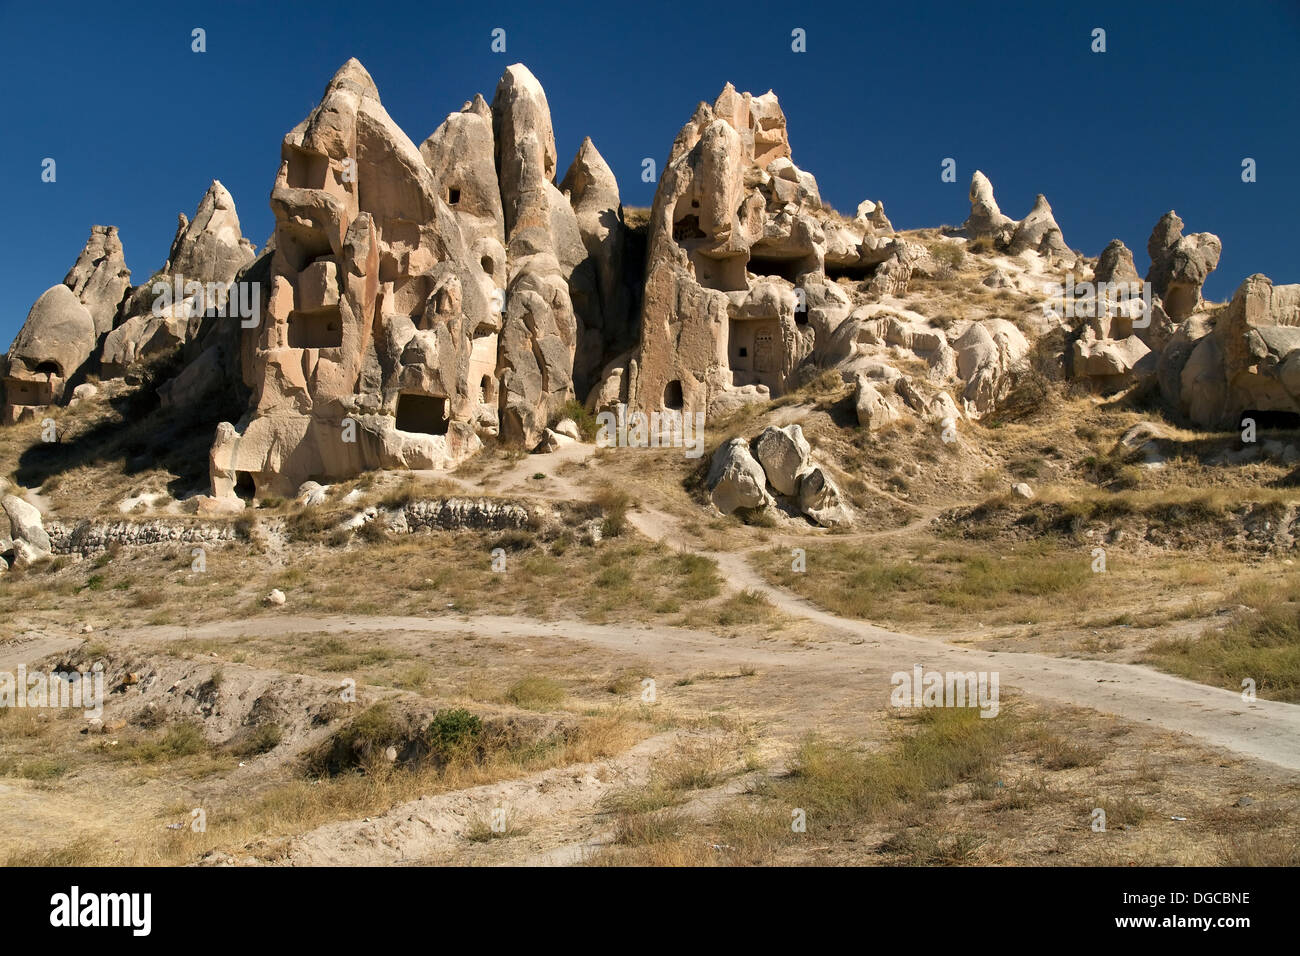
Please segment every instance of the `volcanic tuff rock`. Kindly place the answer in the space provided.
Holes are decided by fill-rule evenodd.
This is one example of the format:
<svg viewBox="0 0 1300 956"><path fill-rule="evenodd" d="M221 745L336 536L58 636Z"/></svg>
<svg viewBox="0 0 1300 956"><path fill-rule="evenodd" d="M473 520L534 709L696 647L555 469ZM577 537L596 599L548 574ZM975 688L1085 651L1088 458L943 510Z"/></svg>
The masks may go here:
<svg viewBox="0 0 1300 956"><path fill-rule="evenodd" d="M61 284L48 289L34 304L5 358L3 422L9 424L41 414L47 406L61 401L66 385L93 353L97 341L94 318L71 289Z"/></svg>
<svg viewBox="0 0 1300 956"><path fill-rule="evenodd" d="M63 280L63 284L73 291L92 316L97 336L102 336L112 329L124 296L130 284L130 272L125 263L122 244L116 226L92 226L91 234L77 260Z"/></svg>
<svg viewBox="0 0 1300 956"><path fill-rule="evenodd" d="M755 96L727 85L713 103L700 103L673 143L644 227L628 228L614 173L588 137L561 179L550 108L539 80L521 63L507 67L490 102L476 94L417 146L386 114L373 79L352 59L328 82L319 105L284 138L270 199L276 230L260 255L242 235L233 197L214 180L191 219L182 215L164 267L134 288L116 229L97 225L65 280L39 297L1 366L4 422L30 418L61 402L97 400L87 375L141 383L155 360L174 360L179 371L156 390L162 408L233 409L215 430L209 461L212 496L194 502L202 514L230 513L250 494L294 495L305 483L347 478L369 469L456 467L492 436L530 451L575 442L577 429L560 421L571 399L596 412L625 404L676 429L677 414L721 415L789 392L831 370L853 385L858 427L876 431L904 417L947 427L995 411L1049 331L1065 334L1055 356L1082 382L1109 391L1154 377L1169 408L1199 424L1227 428L1245 411L1300 411L1300 289L1252 275L1222 313L1203 307L1200 288L1220 257L1220 241L1208 232L1185 236L1174 212L1162 217L1149 240L1150 322L1078 290L1069 315L999 317L991 310L932 316L908 292L916 280L950 284L973 241L993 260L976 292L999 302L1091 264L1094 283L1136 282L1132 253L1116 238L1093 264L1071 252L1043 195L1020 222L1002 214L987 176L974 172L964 228L925 235L924 245L896 235L880 201L864 200L849 217L824 204L815 176L794 164L786 118L774 93ZM720 447L708 479L719 509L780 505L828 526L853 520L829 473L812 461L798 425ZM160 282L170 292L155 311Z"/></svg>
<svg viewBox="0 0 1300 956"><path fill-rule="evenodd" d="M1174 321L1182 321L1201 306L1201 288L1207 276L1218 264L1222 248L1219 238L1211 233L1200 233L1182 236L1183 222L1172 209L1159 220L1148 242L1148 252L1151 262L1147 277L1155 294L1161 297L1165 310Z"/></svg>

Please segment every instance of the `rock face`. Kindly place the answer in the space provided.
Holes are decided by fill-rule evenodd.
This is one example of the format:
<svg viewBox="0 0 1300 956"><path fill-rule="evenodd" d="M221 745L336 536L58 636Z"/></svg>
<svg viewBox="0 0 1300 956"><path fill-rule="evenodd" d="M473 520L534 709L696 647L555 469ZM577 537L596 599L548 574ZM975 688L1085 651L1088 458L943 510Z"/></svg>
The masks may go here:
<svg viewBox="0 0 1300 956"><path fill-rule="evenodd" d="M123 249L116 226L92 226L91 234L77 260L63 281L92 316L97 336L103 336L112 329L124 296L130 284L130 270L126 267Z"/></svg>
<svg viewBox="0 0 1300 956"><path fill-rule="evenodd" d="M1094 283L1106 283L1123 284L1139 282L1140 277L1135 267L1131 251L1120 239L1114 239L1104 248L1094 272Z"/></svg>
<svg viewBox="0 0 1300 956"><path fill-rule="evenodd" d="M1163 216L1154 229L1148 243L1148 248L1151 264L1147 277L1155 294L1161 297L1165 311L1176 322L1187 318L1201 306L1201 288L1207 276L1217 266L1222 250L1220 239L1211 233L1199 233L1183 237L1183 222L1172 209Z"/></svg>
<svg viewBox="0 0 1300 956"><path fill-rule="evenodd" d="M5 358L4 381L4 403L0 419L9 424L42 414L47 407L60 401L69 380L74 377L94 351L97 339L95 323L91 314L69 287L61 284L46 290L33 306Z"/></svg>
<svg viewBox="0 0 1300 956"><path fill-rule="evenodd" d="M455 464L480 447L474 426L480 402L479 382L469 380L474 337L496 331L480 259L472 258L445 191L420 153L384 110L372 79L357 60L349 60L330 81L320 105L285 137L271 203L276 223L265 314L245 352L253 405L245 422L220 426L211 454L213 493L217 498L232 496L240 486L289 496L307 478L338 478L370 468L437 468Z"/></svg>
<svg viewBox="0 0 1300 956"><path fill-rule="evenodd" d="M1073 260L1073 254L1064 240L1059 226L1045 197L1039 193L1031 211L1023 220L1016 222L1002 213L996 201L990 180L980 170L973 173L969 196L971 207L970 214L962 229L968 240L985 238L993 241L995 248L1014 256L1031 251L1044 256Z"/></svg>
<svg viewBox="0 0 1300 956"><path fill-rule="evenodd" d="M1011 238L1017 225L1015 221L1001 212L995 198L992 183L981 171L976 170L972 177L969 195L971 206L970 214L963 228L969 239L985 238L992 239L998 247L1004 246Z"/></svg>
<svg viewBox="0 0 1300 956"><path fill-rule="evenodd" d="M1235 428L1245 413L1274 412L1300 413L1300 284L1275 286L1265 275L1247 277L1210 331L1208 324L1188 321L1180 331L1187 343L1181 350L1186 361L1180 370L1171 362L1162 369L1162 388L1177 373L1176 395L1166 386L1166 397L1177 401L1178 410L1196 424L1211 428ZM1199 330L1199 339L1191 338Z"/></svg>
<svg viewBox="0 0 1300 956"><path fill-rule="evenodd" d="M240 273L252 263L255 252L250 242L242 237L234 199L219 181L214 181L200 201L193 221L181 213L167 261L144 285L130 289L120 308L122 321L105 336L101 352L101 373L105 378L132 377L141 364L185 347L194 348L205 328L204 316L220 316L232 331L237 319L229 317L230 305L250 302L252 289L232 289ZM226 368L235 356L222 355ZM242 294L236 303L229 302L231 296Z"/></svg>
<svg viewBox="0 0 1300 956"><path fill-rule="evenodd" d="M647 271L640 322L640 341L627 368L629 404L644 411L709 412L734 405L729 396L748 389L759 399L781 394L791 386L796 368L814 350L819 332L810 321L813 308L821 310L821 332L827 335L848 311L850 296L827 291L832 272L855 283L854 295L897 294L905 289L917 251L895 237L879 203L864 203L851 221L824 209L814 177L793 164L784 115L773 92L756 97L727 85L712 106L703 103L679 133L659 181L649 223Z"/></svg>

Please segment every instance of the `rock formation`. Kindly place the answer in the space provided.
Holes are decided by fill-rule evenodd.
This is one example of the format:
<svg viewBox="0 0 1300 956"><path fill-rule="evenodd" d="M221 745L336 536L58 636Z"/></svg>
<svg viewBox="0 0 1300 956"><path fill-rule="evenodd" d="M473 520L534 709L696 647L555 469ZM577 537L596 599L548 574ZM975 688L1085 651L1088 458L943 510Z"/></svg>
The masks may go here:
<svg viewBox="0 0 1300 956"><path fill-rule="evenodd" d="M63 284L73 291L92 316L97 336L102 336L112 330L124 296L130 285L130 270L126 267L122 245L116 227L96 225L76 262L63 280Z"/></svg>
<svg viewBox="0 0 1300 956"><path fill-rule="evenodd" d="M66 385L95 351L97 336L93 317L74 292L62 283L49 289L37 299L4 360L4 404L0 418L7 425L43 414L46 408L62 400Z"/></svg>
<svg viewBox="0 0 1300 956"><path fill-rule="evenodd" d="M715 451L706 480L714 506L725 515L740 509L762 509L784 501L790 510L797 510L815 523L828 528L852 524L853 513L827 470L810 460L810 447L797 423L782 428L768 427L751 443L735 437Z"/></svg>
<svg viewBox="0 0 1300 956"><path fill-rule="evenodd" d="M1195 423L1210 428L1236 428L1243 414L1273 412L1300 413L1300 284L1275 286L1268 277L1256 274L1245 279L1226 309L1218 316L1211 331L1204 322L1198 326L1203 333L1189 350L1184 349L1185 363L1181 370L1166 365L1165 377L1178 373L1178 410ZM1189 321L1181 331L1191 340L1193 323Z"/></svg>
<svg viewBox="0 0 1300 956"><path fill-rule="evenodd" d="M144 284L133 287L115 227L96 226L66 278L40 296L0 367L4 423L32 418L61 403L95 401L94 374L136 386L164 367L175 373L155 389L163 411L204 408L218 424L210 452L211 495L197 504L204 511L238 510L241 495L317 496L322 483L373 469L452 469L493 437L531 451L551 451L581 439L565 408L575 399L594 412L624 404L671 429L682 414L716 417L782 395L832 370L849 385L858 426L886 442L892 424L913 419L944 431L997 410L1028 361L1032 338L1057 330L1065 335L1063 362L1075 378L1107 391L1155 378L1169 407L1197 424L1228 428L1246 411L1300 412L1300 290L1253 275L1219 315L1203 307L1201 286L1219 261L1221 242L1208 232L1185 236L1173 211L1161 218L1150 238L1149 315L1102 301L1095 288L1139 282L1131 251L1118 238L1108 244L1062 315L1001 317L992 307L933 316L907 295L914 280L950 281L968 251L996 257L976 291L995 303L1093 263L1071 252L1043 195L1019 222L1001 213L988 177L975 171L963 233L899 237L879 201L864 200L849 217L824 204L815 177L794 165L785 115L774 93L755 96L727 85L712 104L701 103L673 142L645 228L644 284L640 285L642 234L626 227L616 176L588 137L561 178L549 103L539 80L521 63L506 68L491 100L476 94L418 146L392 122L365 67L351 59L329 80L319 105L284 137L270 200L276 230L260 255L242 234L233 197L214 180L191 219L182 214L166 262ZM827 468L814 463L797 425L726 443L714 456L707 480L720 511L776 506L830 528L853 518Z"/></svg>
<svg viewBox="0 0 1300 956"><path fill-rule="evenodd" d="M1159 220L1148 242L1148 252L1151 262L1147 277L1155 294L1161 297L1166 313L1176 322L1187 318L1201 306L1201 288L1207 276L1218 264L1222 247L1218 237L1209 232L1182 236L1183 222L1172 209Z"/></svg>
<svg viewBox="0 0 1300 956"><path fill-rule="evenodd" d="M1002 213L994 197L992 182L980 171L976 170L972 177L969 195L971 206L970 215L962 228L968 240L985 238L993 241L995 247L1011 255L1019 255L1028 251L1072 261L1074 256L1064 239L1046 198L1041 194L1037 195L1034 206L1026 217L1018 223Z"/></svg>
<svg viewBox="0 0 1300 956"><path fill-rule="evenodd" d="M864 203L853 220L843 219L823 206L814 177L792 163L785 117L774 94L739 93L728 83L713 105L702 104L678 135L660 180L650 216L646 281L640 320L640 343L625 368L627 383L601 383L602 394L626 393L632 406L647 411L717 412L745 400L764 400L790 388L798 365L815 349L817 333L809 321L811 307L822 309L825 334L848 313L849 297L826 290L833 273L875 286L871 294L897 294L905 289L918 253L896 238L879 203Z"/></svg>

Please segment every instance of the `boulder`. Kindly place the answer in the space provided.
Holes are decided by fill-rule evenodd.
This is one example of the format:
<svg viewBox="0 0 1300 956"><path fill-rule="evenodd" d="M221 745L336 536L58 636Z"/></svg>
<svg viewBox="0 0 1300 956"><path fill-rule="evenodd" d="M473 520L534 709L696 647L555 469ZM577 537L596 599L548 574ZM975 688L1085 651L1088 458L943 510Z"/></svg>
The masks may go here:
<svg viewBox="0 0 1300 956"><path fill-rule="evenodd" d="M781 495L792 496L798 491L800 473L806 469L810 447L797 423L780 428L771 425L761 433L754 445L754 454L761 465L771 486Z"/></svg>
<svg viewBox="0 0 1300 956"><path fill-rule="evenodd" d="M1029 349L1028 341L1015 325L1005 320L990 319L971 324L954 343L957 375L965 382L962 398L966 413L969 417L978 417L992 410L1005 396L1010 387L1012 373L1021 363Z"/></svg>
<svg viewBox="0 0 1300 956"><path fill-rule="evenodd" d="M876 431L898 420L900 416L896 409L886 400L878 385L863 375L858 375L855 380L855 408L859 426L870 432Z"/></svg>
<svg viewBox="0 0 1300 956"><path fill-rule="evenodd" d="M822 467L814 466L800 475L798 500L801 511L818 524L826 528L843 527L852 524L853 518L851 509L844 500L838 487Z"/></svg>
<svg viewBox="0 0 1300 956"><path fill-rule="evenodd" d="M706 480L713 504L725 515L730 514L739 508L761 508L773 502L766 489L766 476L762 467L751 455L748 444L743 438L733 438L714 453Z"/></svg>
<svg viewBox="0 0 1300 956"><path fill-rule="evenodd" d="M573 439L575 441L582 441L582 436L579 427L571 418L563 418L554 425L553 430L559 435Z"/></svg>
<svg viewBox="0 0 1300 956"><path fill-rule="evenodd" d="M42 518L38 509L22 499L10 494L0 498L0 505L9 521L9 537L17 544L25 542L40 554L48 554L51 550L50 538L44 528Z"/></svg>

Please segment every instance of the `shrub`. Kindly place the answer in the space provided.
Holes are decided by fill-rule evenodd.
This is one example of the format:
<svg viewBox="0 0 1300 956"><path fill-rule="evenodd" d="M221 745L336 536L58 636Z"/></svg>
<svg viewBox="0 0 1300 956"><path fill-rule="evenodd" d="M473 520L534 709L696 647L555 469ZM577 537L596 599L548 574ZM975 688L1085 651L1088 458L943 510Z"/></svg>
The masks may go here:
<svg viewBox="0 0 1300 956"><path fill-rule="evenodd" d="M482 722L478 716L462 708L437 710L425 731L425 739L432 755L445 762L468 755L477 747L483 732Z"/></svg>

